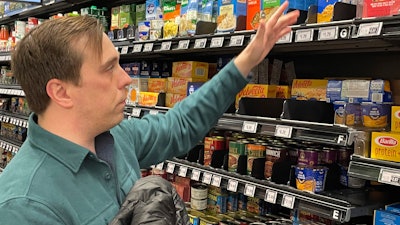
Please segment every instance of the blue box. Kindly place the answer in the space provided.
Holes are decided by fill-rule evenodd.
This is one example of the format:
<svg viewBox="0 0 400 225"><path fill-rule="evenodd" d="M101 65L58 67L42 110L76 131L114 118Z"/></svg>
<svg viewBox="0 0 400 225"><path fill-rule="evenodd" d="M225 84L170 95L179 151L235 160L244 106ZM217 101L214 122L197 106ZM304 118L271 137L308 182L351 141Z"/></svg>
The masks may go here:
<svg viewBox="0 0 400 225"><path fill-rule="evenodd" d="M383 210L375 210L374 213L374 225L396 225L400 224L400 215L398 214L393 213L389 211Z"/></svg>

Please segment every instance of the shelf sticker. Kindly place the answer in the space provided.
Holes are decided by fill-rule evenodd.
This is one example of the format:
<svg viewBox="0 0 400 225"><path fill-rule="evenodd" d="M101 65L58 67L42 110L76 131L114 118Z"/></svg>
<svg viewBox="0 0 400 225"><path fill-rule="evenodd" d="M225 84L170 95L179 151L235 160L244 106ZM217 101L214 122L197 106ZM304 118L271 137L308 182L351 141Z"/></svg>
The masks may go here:
<svg viewBox="0 0 400 225"><path fill-rule="evenodd" d="M276 42L277 44L290 43L292 42L293 31L290 31L290 32L283 36Z"/></svg>
<svg viewBox="0 0 400 225"><path fill-rule="evenodd" d="M275 132L275 134L274 134L276 137L291 138L292 134L292 129L294 129L290 126L280 125L276 125Z"/></svg>
<svg viewBox="0 0 400 225"><path fill-rule="evenodd" d="M190 41L191 40L180 40L178 44L178 48L176 49L188 49Z"/></svg>
<svg viewBox="0 0 400 225"><path fill-rule="evenodd" d="M141 111L141 109L139 108L132 108L132 112L131 115L135 117L140 117Z"/></svg>
<svg viewBox="0 0 400 225"><path fill-rule="evenodd" d="M118 53L119 52L119 48L117 47L115 47L115 49Z"/></svg>
<svg viewBox="0 0 400 225"><path fill-rule="evenodd" d="M295 40L295 42L309 42L313 40L314 29L301 29L296 31Z"/></svg>
<svg viewBox="0 0 400 225"><path fill-rule="evenodd" d="M210 48L218 48L223 46L224 38L225 37L213 37L211 40Z"/></svg>
<svg viewBox="0 0 400 225"><path fill-rule="evenodd" d="M24 128L28 128L28 125L26 124L28 124L25 120L23 126Z"/></svg>
<svg viewBox="0 0 400 225"><path fill-rule="evenodd" d="M383 22L374 22L372 23L364 23L360 24L358 29L357 36L358 37L364 37L377 36L381 34L381 33Z"/></svg>
<svg viewBox="0 0 400 225"><path fill-rule="evenodd" d="M211 185L216 187L220 187L221 181L222 180L221 176L215 175L213 175L212 178Z"/></svg>
<svg viewBox="0 0 400 225"><path fill-rule="evenodd" d="M338 32L339 28L338 26L335 26L331 27L323 27L319 28L318 33L318 39L319 41L326 40L334 40L338 39Z"/></svg>
<svg viewBox="0 0 400 225"><path fill-rule="evenodd" d="M252 133L256 133L257 131L258 123L253 121L243 121L242 132Z"/></svg>
<svg viewBox="0 0 400 225"><path fill-rule="evenodd" d="M6 61L6 56L0 56L0 61Z"/></svg>
<svg viewBox="0 0 400 225"><path fill-rule="evenodd" d="M175 164L173 163L168 163L167 166L166 172L171 174L174 173L175 168Z"/></svg>
<svg viewBox="0 0 400 225"><path fill-rule="evenodd" d="M165 41L167 42L162 42L161 45L161 49L159 50L166 51L167 51L171 49L171 43L173 42L169 41Z"/></svg>
<svg viewBox="0 0 400 225"><path fill-rule="evenodd" d="M129 46L123 46L121 49L121 54L127 54L128 52Z"/></svg>
<svg viewBox="0 0 400 225"><path fill-rule="evenodd" d="M142 51L143 44L135 44L133 47L132 53L138 53Z"/></svg>
<svg viewBox="0 0 400 225"><path fill-rule="evenodd" d="M202 182L206 184L210 184L212 179L212 174L205 172L204 171Z"/></svg>
<svg viewBox="0 0 400 225"><path fill-rule="evenodd" d="M181 166L179 169L178 176L182 177L186 177L188 168L185 166Z"/></svg>
<svg viewBox="0 0 400 225"><path fill-rule="evenodd" d="M161 170L163 170L164 164L164 162L162 162L156 165L156 169Z"/></svg>
<svg viewBox="0 0 400 225"><path fill-rule="evenodd" d="M9 56L6 56L6 60L9 61L11 61L11 55L7 55Z"/></svg>
<svg viewBox="0 0 400 225"><path fill-rule="evenodd" d="M243 46L244 39L244 35L238 35L234 36L231 36L230 40L229 47L234 47Z"/></svg>
<svg viewBox="0 0 400 225"><path fill-rule="evenodd" d="M150 110L149 113L151 115L157 115L159 112L156 110Z"/></svg>
<svg viewBox="0 0 400 225"><path fill-rule="evenodd" d="M153 48L154 43L148 43L144 44L144 47L143 52L150 52L154 49Z"/></svg>
<svg viewBox="0 0 400 225"><path fill-rule="evenodd" d="M254 197L255 195L256 186L251 184L246 184L244 190L244 195L251 197Z"/></svg>
<svg viewBox="0 0 400 225"><path fill-rule="evenodd" d="M278 195L277 191L267 189L266 192L264 200L269 203L276 204L276 200Z"/></svg>
<svg viewBox="0 0 400 225"><path fill-rule="evenodd" d="M340 211L338 210L333 210L332 218L335 220L339 220L340 218Z"/></svg>
<svg viewBox="0 0 400 225"><path fill-rule="evenodd" d="M197 49L201 48L205 48L206 46L207 38L202 38L200 39L196 39L195 42L194 48Z"/></svg>
<svg viewBox="0 0 400 225"><path fill-rule="evenodd" d="M294 208L295 198L295 197L290 195L284 194L282 199L281 206L285 207L286 208L292 209Z"/></svg>
<svg viewBox="0 0 400 225"><path fill-rule="evenodd" d="M229 179L228 182L227 186L227 190L233 192L237 192L238 182L238 181L233 179Z"/></svg>
<svg viewBox="0 0 400 225"><path fill-rule="evenodd" d="M193 169L192 171L191 180L198 181L199 181L201 173L199 170Z"/></svg>
<svg viewBox="0 0 400 225"><path fill-rule="evenodd" d="M380 173L378 178L378 182L384 183L397 186L400 186L400 172L398 171L393 171L381 168Z"/></svg>

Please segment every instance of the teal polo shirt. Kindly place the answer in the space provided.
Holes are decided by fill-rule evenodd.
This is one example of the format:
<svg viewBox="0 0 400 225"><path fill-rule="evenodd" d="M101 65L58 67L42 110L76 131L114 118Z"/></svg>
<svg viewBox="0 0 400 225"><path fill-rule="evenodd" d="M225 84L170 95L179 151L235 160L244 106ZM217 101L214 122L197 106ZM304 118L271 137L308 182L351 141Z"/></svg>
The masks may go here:
<svg viewBox="0 0 400 225"><path fill-rule="evenodd" d="M234 100L236 95L248 82L231 62L216 76L191 95L170 110L166 114L148 115L140 119L123 120L120 124L110 130L96 137L96 151L107 152L109 163L105 161L85 148L53 134L41 128L37 123L37 115L30 115L27 138L14 158L0 176L0 225L22 225L29 224L52 225L60 224L69 225L95 225L108 224L114 217L127 194L133 185L140 177L140 168L145 168L173 157L184 154L201 140Z"/></svg>

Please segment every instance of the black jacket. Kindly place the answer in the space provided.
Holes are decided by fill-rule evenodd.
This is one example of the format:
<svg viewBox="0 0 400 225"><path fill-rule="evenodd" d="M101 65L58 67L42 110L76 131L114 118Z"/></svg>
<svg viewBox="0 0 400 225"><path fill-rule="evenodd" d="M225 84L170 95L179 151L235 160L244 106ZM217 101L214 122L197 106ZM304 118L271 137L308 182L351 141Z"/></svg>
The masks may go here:
<svg viewBox="0 0 400 225"><path fill-rule="evenodd" d="M189 218L184 203L170 182L158 176L152 175L139 179L127 195L125 200L118 213L109 225L186 225L190 225Z"/></svg>

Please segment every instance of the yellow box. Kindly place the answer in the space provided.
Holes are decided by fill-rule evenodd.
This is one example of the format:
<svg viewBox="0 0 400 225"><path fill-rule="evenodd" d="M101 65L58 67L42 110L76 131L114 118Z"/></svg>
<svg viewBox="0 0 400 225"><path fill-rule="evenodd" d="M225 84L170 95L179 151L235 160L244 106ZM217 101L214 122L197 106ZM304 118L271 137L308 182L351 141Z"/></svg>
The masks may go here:
<svg viewBox="0 0 400 225"><path fill-rule="evenodd" d="M167 79L165 78L149 78L148 83L148 91L150 92L154 92L163 93L167 92Z"/></svg>
<svg viewBox="0 0 400 225"><path fill-rule="evenodd" d="M192 78L171 77L168 77L167 80L167 91L168 93L172 93L186 95L188 82L202 82L202 80L200 80Z"/></svg>
<svg viewBox="0 0 400 225"><path fill-rule="evenodd" d="M183 100L186 96L186 94L180 94L170 93L166 93L166 107L170 107L171 108L177 103Z"/></svg>
<svg viewBox="0 0 400 225"><path fill-rule="evenodd" d="M208 78L208 68L209 66L207 62L189 61L179 61L177 62L173 62L172 67L172 77L193 78L197 80L195 81L206 81Z"/></svg>
<svg viewBox="0 0 400 225"><path fill-rule="evenodd" d="M371 158L385 160L389 161L400 162L400 148L399 144L400 140L400 133L392 132L372 132L371 141Z"/></svg>
<svg viewBox="0 0 400 225"><path fill-rule="evenodd" d="M392 106L391 109L391 131L398 132L400 132L400 106Z"/></svg>
<svg viewBox="0 0 400 225"><path fill-rule="evenodd" d="M255 84L254 84L247 84L236 96L236 100L235 105L237 110L239 105L239 101L242 97L246 97L265 98L275 98L276 96L276 92L277 88L276 85Z"/></svg>
<svg viewBox="0 0 400 225"><path fill-rule="evenodd" d="M326 101L326 92L328 81L329 80L319 79L294 79L292 85L291 93L291 97L297 100L311 100Z"/></svg>
<svg viewBox="0 0 400 225"><path fill-rule="evenodd" d="M144 106L155 106L157 105L159 93L151 92L140 92L139 99L139 105Z"/></svg>
<svg viewBox="0 0 400 225"><path fill-rule="evenodd" d="M290 87L286 85L279 85L277 86L276 87L276 98L278 98L289 99L291 96L291 87Z"/></svg>

